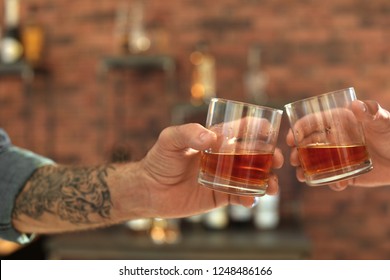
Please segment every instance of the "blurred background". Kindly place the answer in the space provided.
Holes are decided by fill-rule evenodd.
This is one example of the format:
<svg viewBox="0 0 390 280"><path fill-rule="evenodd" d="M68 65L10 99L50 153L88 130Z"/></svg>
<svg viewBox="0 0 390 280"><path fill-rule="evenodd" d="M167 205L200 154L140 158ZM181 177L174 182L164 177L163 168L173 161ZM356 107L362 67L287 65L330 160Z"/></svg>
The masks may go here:
<svg viewBox="0 0 390 280"><path fill-rule="evenodd" d="M34 151L64 164L94 164L141 159L154 143L162 129L170 125L191 122L204 123L208 99L215 96L281 108L290 101L351 86L355 88L359 99L375 99L385 108L390 109L390 2L386 0L215 0L172 0L168 1L146 0L85 0L81 1L49 0L1 0L0 11L0 126L8 132L14 144ZM284 150L286 161L279 173L281 192L276 198L263 197L256 208L249 210L231 207L216 210L201 216L178 220L139 220L102 230L42 237L33 244L21 248L2 241L0 254L5 258L93 259L147 258L162 259L194 258L337 259L390 259L390 187L383 187L370 189L350 188L342 192L335 192L325 187L311 188L296 181L294 169L288 164L289 151L284 142L288 125L284 119L278 145Z"/></svg>

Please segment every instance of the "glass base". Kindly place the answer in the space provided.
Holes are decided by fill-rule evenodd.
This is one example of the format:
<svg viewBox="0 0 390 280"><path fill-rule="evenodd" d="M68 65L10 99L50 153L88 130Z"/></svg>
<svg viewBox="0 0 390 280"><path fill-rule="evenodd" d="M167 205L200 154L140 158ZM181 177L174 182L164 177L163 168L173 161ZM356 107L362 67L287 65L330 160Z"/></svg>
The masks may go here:
<svg viewBox="0 0 390 280"><path fill-rule="evenodd" d="M319 186L326 185L340 181L352 178L368 172L372 170L373 168L371 160L368 160L359 165L349 166L338 170L334 170L327 172L321 173L317 173L309 175L305 174L306 182L309 186Z"/></svg>
<svg viewBox="0 0 390 280"><path fill-rule="evenodd" d="M248 196L261 196L265 195L268 184L264 185L250 185L242 183L237 182L233 182L229 180L225 180L220 178L211 177L201 173L197 181L202 185L211 189L222 192L235 195Z"/></svg>

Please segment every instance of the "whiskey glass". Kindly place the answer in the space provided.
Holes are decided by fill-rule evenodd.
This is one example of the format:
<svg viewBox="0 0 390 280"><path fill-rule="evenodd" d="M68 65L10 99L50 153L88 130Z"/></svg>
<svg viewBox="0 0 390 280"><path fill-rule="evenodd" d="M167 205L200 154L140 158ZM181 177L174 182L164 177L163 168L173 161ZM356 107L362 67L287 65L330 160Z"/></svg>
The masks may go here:
<svg viewBox="0 0 390 280"><path fill-rule="evenodd" d="M218 98L214 98L210 101L206 123L206 127L217 135L217 139L211 148L201 152L201 159L198 183L215 190L236 195L253 196L260 196L264 195L268 186L268 182L271 169L273 156L277 141L283 111L273 108Z"/></svg>
<svg viewBox="0 0 390 280"><path fill-rule="evenodd" d="M299 159L305 175L306 183L311 186L325 185L331 183L348 179L370 171L373 168L371 159L366 147L364 133L362 125L356 118L351 109L352 102L357 99L354 88L350 87L301 100L285 105L286 112L289 119L292 132L298 152Z"/></svg>

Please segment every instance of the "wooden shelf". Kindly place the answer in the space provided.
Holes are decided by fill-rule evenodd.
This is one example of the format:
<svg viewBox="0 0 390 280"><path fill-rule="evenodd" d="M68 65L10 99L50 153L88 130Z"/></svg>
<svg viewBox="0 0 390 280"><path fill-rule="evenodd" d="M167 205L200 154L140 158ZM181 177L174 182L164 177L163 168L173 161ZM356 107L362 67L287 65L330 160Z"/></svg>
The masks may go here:
<svg viewBox="0 0 390 280"><path fill-rule="evenodd" d="M24 79L25 80L32 80L32 79L34 75L34 71L32 67L28 64L24 62L16 62L18 63L6 64L1 64L0 62L0 75L3 76L8 76L17 75Z"/></svg>
<svg viewBox="0 0 390 280"><path fill-rule="evenodd" d="M116 69L140 69L138 70L147 69L159 69L170 72L174 72L176 65L174 60L172 57L163 55L131 55L127 56L122 56L104 57L101 61L99 70L104 72L109 70Z"/></svg>

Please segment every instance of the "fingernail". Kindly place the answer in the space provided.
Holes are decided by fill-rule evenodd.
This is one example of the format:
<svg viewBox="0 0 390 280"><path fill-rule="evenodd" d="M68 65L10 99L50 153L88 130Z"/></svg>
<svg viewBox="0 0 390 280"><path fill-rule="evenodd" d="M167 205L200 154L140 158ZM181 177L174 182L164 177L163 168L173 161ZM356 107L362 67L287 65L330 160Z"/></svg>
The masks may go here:
<svg viewBox="0 0 390 280"><path fill-rule="evenodd" d="M380 107L378 103L374 101L368 100L367 100L363 102L365 109L365 113L369 115L372 119L376 119L375 118L378 112Z"/></svg>
<svg viewBox="0 0 390 280"><path fill-rule="evenodd" d="M360 102L361 106L361 110L366 113L368 110L367 106L364 102Z"/></svg>

